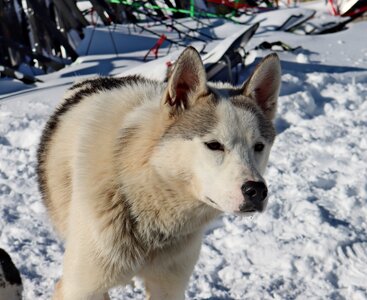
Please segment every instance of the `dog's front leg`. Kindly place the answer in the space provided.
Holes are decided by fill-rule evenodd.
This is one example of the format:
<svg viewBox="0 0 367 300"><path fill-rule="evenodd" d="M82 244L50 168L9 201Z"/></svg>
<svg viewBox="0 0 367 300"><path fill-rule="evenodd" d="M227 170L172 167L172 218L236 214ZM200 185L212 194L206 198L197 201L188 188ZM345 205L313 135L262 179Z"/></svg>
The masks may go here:
<svg viewBox="0 0 367 300"><path fill-rule="evenodd" d="M172 282L172 278L167 277L165 281L163 278L160 282L151 280L145 281L146 291L146 300L185 300L185 291L187 283L187 280L183 280L181 281L176 279L176 282Z"/></svg>
<svg viewBox="0 0 367 300"><path fill-rule="evenodd" d="M64 300L64 297L62 291L62 280L59 280L56 285L55 288L54 294L52 299L55 300ZM87 298L89 300L110 300L109 294L107 292L103 294L101 294L101 293L93 295Z"/></svg>
<svg viewBox="0 0 367 300"><path fill-rule="evenodd" d="M139 276L141 276L145 282L146 294L146 300L185 300L185 291L196 262L198 258L201 246L202 232L195 234L172 247L161 251L150 265L143 269Z"/></svg>

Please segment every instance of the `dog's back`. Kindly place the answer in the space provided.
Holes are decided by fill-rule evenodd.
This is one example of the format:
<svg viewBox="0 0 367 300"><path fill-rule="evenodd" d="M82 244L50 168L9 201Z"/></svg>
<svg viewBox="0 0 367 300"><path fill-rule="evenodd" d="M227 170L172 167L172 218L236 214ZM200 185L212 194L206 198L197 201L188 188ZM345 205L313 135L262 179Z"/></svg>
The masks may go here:
<svg viewBox="0 0 367 300"><path fill-rule="evenodd" d="M143 104L142 101L152 100L152 105L160 106L153 102L162 91L162 84L136 76L130 76L121 78L98 78L86 80L76 84L67 91L63 101L49 120L43 132L38 151L38 176L41 193L45 204L56 228L61 235L65 237L69 207L72 196L73 185L75 177L78 172L78 160L82 157L83 149L90 147L95 148L95 157L89 157L93 173L97 173L96 180L98 185L98 176L110 178L111 174L106 168L111 167L111 159L116 137L126 114L133 109Z"/></svg>

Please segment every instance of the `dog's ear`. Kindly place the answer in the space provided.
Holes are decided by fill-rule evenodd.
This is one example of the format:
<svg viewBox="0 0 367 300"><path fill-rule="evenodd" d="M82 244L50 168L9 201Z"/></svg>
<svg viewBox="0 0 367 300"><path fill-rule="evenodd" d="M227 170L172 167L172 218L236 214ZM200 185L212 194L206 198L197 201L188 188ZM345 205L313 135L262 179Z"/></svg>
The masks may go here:
<svg viewBox="0 0 367 300"><path fill-rule="evenodd" d="M244 84L242 88L243 90L243 94L253 99L259 106L262 110L266 117L273 121L276 113L277 99L279 94L281 79L281 71L280 62L277 54L271 54L267 56L259 63L250 77Z"/></svg>
<svg viewBox="0 0 367 300"><path fill-rule="evenodd" d="M205 93L207 89L206 84L207 81L206 74L200 55L193 47L189 47L184 50L175 63L173 71L168 80L167 88L164 95L163 104L168 109L171 116L177 115L184 110L189 108L193 105L198 94Z"/></svg>

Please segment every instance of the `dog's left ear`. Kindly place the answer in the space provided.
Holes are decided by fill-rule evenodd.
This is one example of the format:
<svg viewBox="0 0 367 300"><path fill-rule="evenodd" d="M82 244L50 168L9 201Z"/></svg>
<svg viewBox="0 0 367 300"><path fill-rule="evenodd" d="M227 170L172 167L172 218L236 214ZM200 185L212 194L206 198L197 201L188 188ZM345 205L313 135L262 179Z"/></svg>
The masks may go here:
<svg viewBox="0 0 367 300"><path fill-rule="evenodd" d="M189 47L184 50L175 63L173 71L168 81L167 88L163 100L163 105L168 109L171 116L174 116L194 105L194 102L198 95L207 91L206 82L207 82L205 69L202 62L200 55L193 47Z"/></svg>
<svg viewBox="0 0 367 300"><path fill-rule="evenodd" d="M280 62L277 54L271 54L267 56L259 63L250 77L244 84L242 88L243 90L243 94L253 99L259 106L262 110L266 117L273 121L276 113L277 99L279 94L281 79L281 71Z"/></svg>

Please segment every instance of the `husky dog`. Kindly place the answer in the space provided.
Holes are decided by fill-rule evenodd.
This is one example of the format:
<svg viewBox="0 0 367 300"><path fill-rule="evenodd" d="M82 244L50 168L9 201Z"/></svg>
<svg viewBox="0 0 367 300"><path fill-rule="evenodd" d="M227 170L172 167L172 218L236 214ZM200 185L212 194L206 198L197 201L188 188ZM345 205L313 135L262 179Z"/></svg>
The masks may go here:
<svg viewBox="0 0 367 300"><path fill-rule="evenodd" d="M145 282L147 299L158 300L170 299L175 300L184 299L185 289L199 254L204 227L222 212L244 215L264 210L267 200L267 188L263 176L275 135L272 122L275 116L280 83L280 65L278 57L273 54L262 60L249 79L240 87L234 87L229 84L207 82L205 70L199 54L190 46L180 56L167 83L150 80L137 76L118 78L96 78L77 83L68 91L64 101L49 120L42 135L38 156L38 172L40 188L44 201L54 225L66 242L62 277L56 285L54 299L74 300L81 299L108 299L108 289L114 286L129 283L135 275Z"/></svg>

